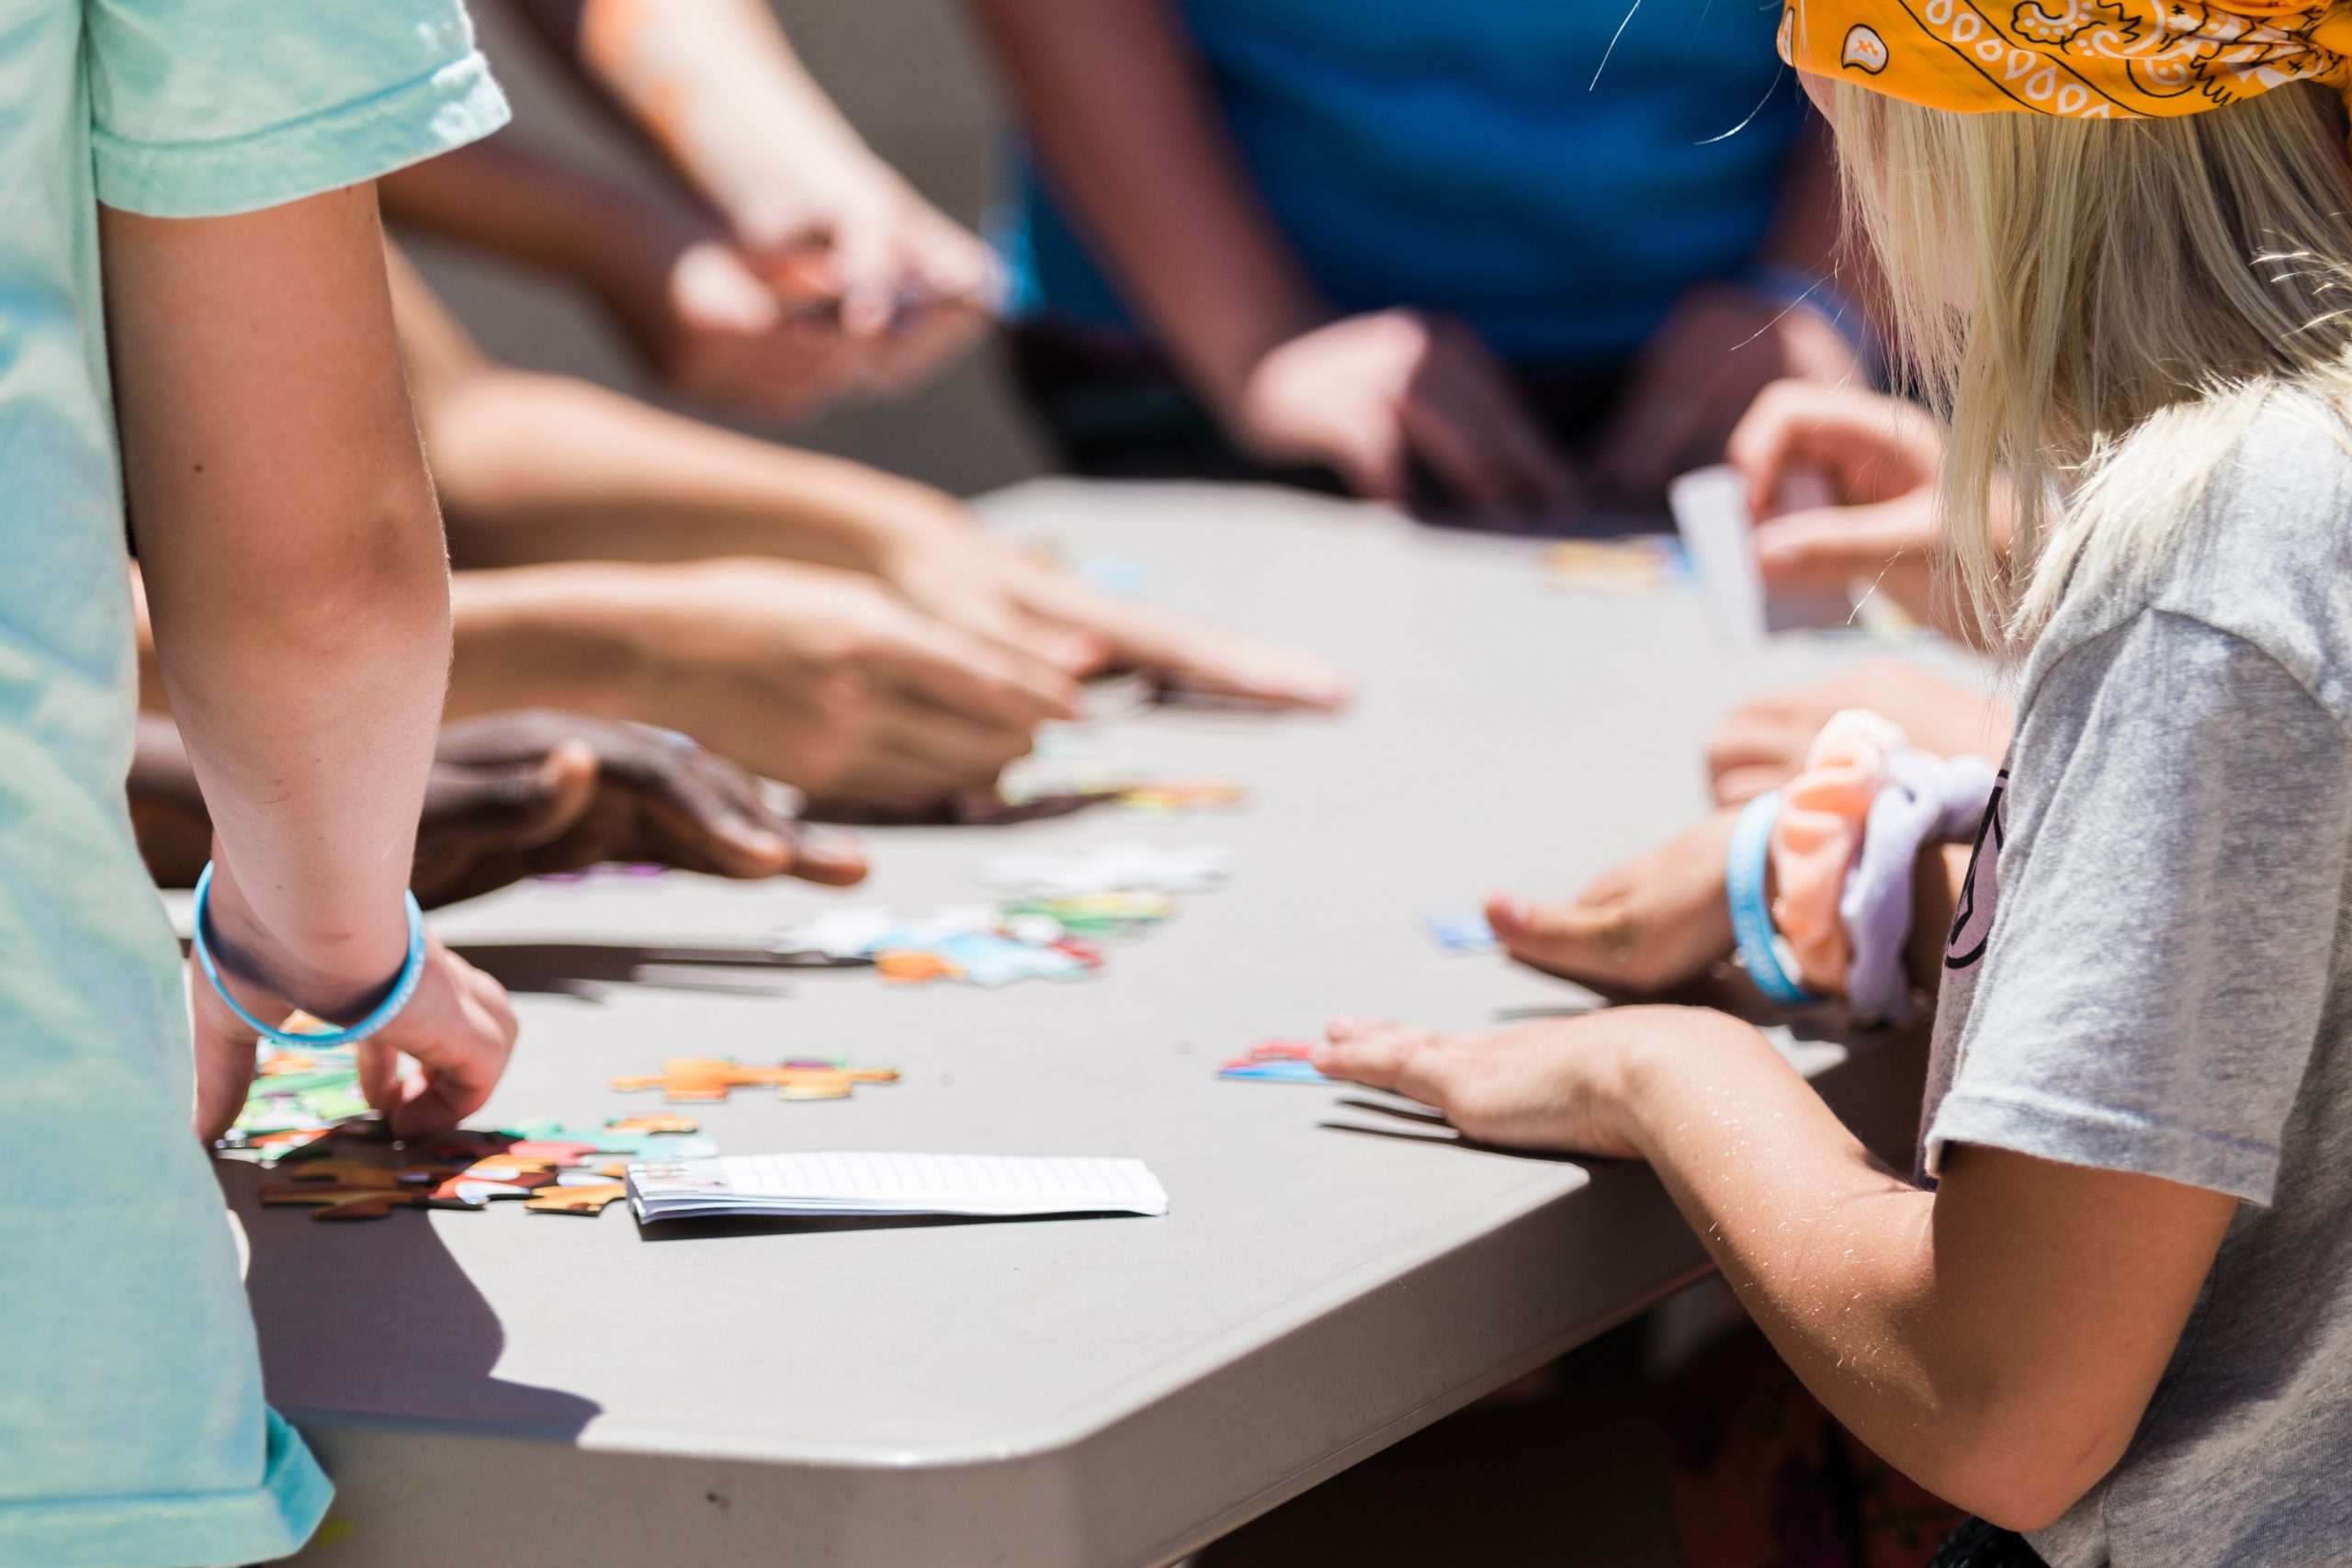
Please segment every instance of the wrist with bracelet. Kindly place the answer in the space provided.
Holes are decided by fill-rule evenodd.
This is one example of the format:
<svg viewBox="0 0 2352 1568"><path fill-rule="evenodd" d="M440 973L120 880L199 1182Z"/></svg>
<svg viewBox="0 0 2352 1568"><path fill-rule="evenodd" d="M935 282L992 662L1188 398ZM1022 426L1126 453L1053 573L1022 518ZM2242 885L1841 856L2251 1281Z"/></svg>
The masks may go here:
<svg viewBox="0 0 2352 1568"><path fill-rule="evenodd" d="M345 1027L322 1032L296 1032L266 1023L240 1002L224 977L209 911L214 866L209 862L196 882L191 946L200 970L220 998L242 1022L253 1028L258 1037L276 1044L308 1049L330 1049L352 1045L369 1038L390 1024L413 998L422 983L428 946L421 908L413 892L404 894L407 933L407 958L380 999L363 1017Z"/></svg>
<svg viewBox="0 0 2352 1568"><path fill-rule="evenodd" d="M1913 919L1914 869L1923 848L1969 840L1982 817L1995 780L1992 763L1976 756L1939 757L1909 746L1902 729L1875 713L1852 709L1835 716L1808 751L1805 769L1785 786L1749 802L1736 827L1726 866L1725 889L1740 960L1759 990L1781 1006L1802 1006L1841 995L1859 1020L1900 1024L1910 1018L1913 986L1905 960Z"/></svg>

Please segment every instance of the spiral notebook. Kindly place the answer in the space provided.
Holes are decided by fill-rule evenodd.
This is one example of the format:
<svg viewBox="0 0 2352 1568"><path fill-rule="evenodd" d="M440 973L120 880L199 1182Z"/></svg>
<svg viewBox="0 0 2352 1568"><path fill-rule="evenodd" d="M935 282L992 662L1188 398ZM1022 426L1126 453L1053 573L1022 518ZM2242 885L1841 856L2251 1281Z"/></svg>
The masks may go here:
<svg viewBox="0 0 2352 1568"><path fill-rule="evenodd" d="M1089 1214L1164 1215L1169 1210L1166 1192L1146 1166L1135 1159L852 1152L830 1152L631 1163L626 1174L630 1205L639 1224L690 1218L930 1215L1001 1218Z"/></svg>

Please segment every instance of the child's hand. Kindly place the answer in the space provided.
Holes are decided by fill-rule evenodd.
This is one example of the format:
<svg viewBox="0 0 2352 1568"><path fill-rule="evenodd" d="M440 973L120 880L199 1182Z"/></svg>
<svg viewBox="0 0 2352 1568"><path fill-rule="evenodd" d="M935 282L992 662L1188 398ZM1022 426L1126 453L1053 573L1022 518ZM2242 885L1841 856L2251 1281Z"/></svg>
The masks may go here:
<svg viewBox="0 0 2352 1568"><path fill-rule="evenodd" d="M1725 457L1747 483L1752 514L1758 520L1751 539L1767 586L1791 592L1842 590L1857 580L1873 584L1912 617L1961 636L1950 594L1937 593L1933 568L1941 541L1936 479L1942 457L1942 436L1926 412L1905 400L1848 387L1789 380L1764 387L1729 437ZM1791 478L1801 471L1826 475L1837 503L1788 508Z"/></svg>
<svg viewBox="0 0 2352 1568"><path fill-rule="evenodd" d="M873 579L840 570L766 559L724 559L621 573L606 632L620 640L637 674L629 699L629 716L681 730L759 773L799 786L823 812L876 818L921 817L964 790L989 786L1006 764L1027 751L1038 723L1077 717L1078 688L1064 671L932 619Z"/></svg>
<svg viewBox="0 0 2352 1568"><path fill-rule="evenodd" d="M1720 810L1681 837L1600 876L1578 897L1559 905L1532 905L1504 895L1488 899L1486 912L1499 942L1512 956L1535 967L1611 990L1650 995L1698 977L1734 949L1734 940L1724 892L1724 872L1736 812Z"/></svg>
<svg viewBox="0 0 2352 1568"><path fill-rule="evenodd" d="M400 1137L423 1135L452 1126L482 1106L503 1071L517 1033L517 1023L503 987L429 936L424 973L417 992L389 1026L356 1048L362 1090ZM224 1003L190 956L189 974L197 1078L196 1130L208 1146L225 1132L243 1104L255 1068L255 1035ZM421 1070L412 1077L400 1077L399 1057L405 1053Z"/></svg>
<svg viewBox="0 0 2352 1568"><path fill-rule="evenodd" d="M1614 1009L1577 1018L1545 1021L1498 1031L1443 1033L1396 1023L1365 1023L1344 1018L1332 1021L1312 1060L1327 1076L1396 1092L1437 1109L1469 1139L1505 1146L1566 1150L1609 1157L1638 1157L1628 1113L1634 1052L1644 1044L1697 1045L1713 1028L1736 1027L1719 1015L1694 1009L1648 1007Z"/></svg>
<svg viewBox="0 0 2352 1568"><path fill-rule="evenodd" d="M1601 478L1629 496L1656 496L1676 473L1718 461L1745 412L1773 385L1797 386L1835 393L1861 374L1852 347L1831 322L1812 308L1795 307L1723 285L1702 286L1680 301L1643 349L1617 412L1600 444Z"/></svg>
<svg viewBox="0 0 2352 1568"><path fill-rule="evenodd" d="M675 734L625 722L535 709L458 721L443 728L420 824L413 886L427 908L477 895L532 874L571 871L605 862L648 862L723 876L755 879L786 874L830 886L854 883L866 872L864 856L851 837L796 821L791 792Z"/></svg>

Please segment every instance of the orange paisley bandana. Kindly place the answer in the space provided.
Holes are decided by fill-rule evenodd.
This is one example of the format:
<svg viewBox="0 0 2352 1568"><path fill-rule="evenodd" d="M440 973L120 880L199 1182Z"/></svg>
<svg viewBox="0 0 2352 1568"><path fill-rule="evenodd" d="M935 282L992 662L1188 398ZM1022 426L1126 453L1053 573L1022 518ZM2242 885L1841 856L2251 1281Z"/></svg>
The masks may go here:
<svg viewBox="0 0 2352 1568"><path fill-rule="evenodd" d="M2083 119L2182 116L2221 107L2294 81L2317 80L2346 91L2352 77L2352 4L2295 5L2237 0L2226 5L2184 0L1789 0L1779 36L1781 58L1801 69L1928 107L1958 112L2036 112Z"/></svg>

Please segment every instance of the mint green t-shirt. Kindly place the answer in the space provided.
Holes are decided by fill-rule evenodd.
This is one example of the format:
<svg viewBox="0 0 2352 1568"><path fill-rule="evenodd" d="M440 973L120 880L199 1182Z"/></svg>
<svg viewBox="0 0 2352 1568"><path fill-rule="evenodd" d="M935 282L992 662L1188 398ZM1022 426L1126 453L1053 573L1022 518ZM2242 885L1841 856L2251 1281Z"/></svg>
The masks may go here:
<svg viewBox="0 0 2352 1568"><path fill-rule="evenodd" d="M134 729L135 671L118 450L103 332L96 203L160 217L204 217L262 209L368 179L488 133L507 115L458 0L0 0L0 1563L137 1568L247 1563L290 1553L319 1521L330 1488L300 1441L264 1404L254 1339L219 1192L189 1128L193 1070L177 947L134 847L123 791Z"/></svg>

